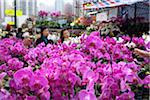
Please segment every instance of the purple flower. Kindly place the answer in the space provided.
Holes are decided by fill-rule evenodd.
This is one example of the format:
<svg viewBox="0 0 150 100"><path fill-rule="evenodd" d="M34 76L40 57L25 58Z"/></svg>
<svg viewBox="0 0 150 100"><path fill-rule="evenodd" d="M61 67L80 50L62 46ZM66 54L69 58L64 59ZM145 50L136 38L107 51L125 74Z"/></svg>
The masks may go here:
<svg viewBox="0 0 150 100"><path fill-rule="evenodd" d="M94 32L93 32L89 35L91 36L95 36L100 37L100 32L96 31Z"/></svg>
<svg viewBox="0 0 150 100"><path fill-rule="evenodd" d="M131 91L131 90L128 84L123 80L121 80L120 84L120 88L122 92L125 92L127 90Z"/></svg>
<svg viewBox="0 0 150 100"><path fill-rule="evenodd" d="M98 37L94 36L90 36L88 37L87 37L86 41L86 45L88 48L92 48L97 49L98 48L102 48L103 44L102 40Z"/></svg>
<svg viewBox="0 0 150 100"><path fill-rule="evenodd" d="M72 73L68 73L67 77L68 75L68 81L74 86L77 82L78 84L82 81L81 80L76 74Z"/></svg>
<svg viewBox="0 0 150 100"><path fill-rule="evenodd" d="M3 79L7 74L8 73L3 72L1 73L0 74L0 83Z"/></svg>
<svg viewBox="0 0 150 100"><path fill-rule="evenodd" d="M43 92L40 96L40 99L43 100L50 100L50 92L48 90L47 92Z"/></svg>
<svg viewBox="0 0 150 100"><path fill-rule="evenodd" d="M4 80L6 83L9 83L9 91L4 90L3 84L0 91L0 99L4 99L15 100L17 99L22 100L34 100L38 98L44 100L49 100L50 98L60 100L70 100L68 99L77 100L75 99L84 100L94 100L98 99L103 100L110 100L114 99L121 100L125 100L134 99L134 94L131 90L131 85L139 85L149 86L149 75L142 80L138 75L139 71L141 71L141 67L137 65L134 61L136 59L132 55L133 52L126 47L126 42L130 42L130 37L122 37L126 41L119 43L114 39L109 37L101 38L99 32L93 32L87 37L83 36L81 40L80 48L76 49L76 45L69 46L64 44L60 44L54 45L49 44L46 46L43 44L38 45L37 47L25 49L24 45L21 40L15 39L4 39L0 40L0 69L1 73L0 76L0 80L5 79L6 73L8 80ZM133 40L137 45L137 47L144 46L146 49L145 41L141 38L134 37ZM98 92L100 92L100 97L96 98ZM54 16L59 16L55 11ZM44 11L40 13L44 15ZM146 64L146 60L142 62Z"/></svg>
<svg viewBox="0 0 150 100"><path fill-rule="evenodd" d="M133 37L132 39L133 43L138 44L139 39L137 38L139 37Z"/></svg>
<svg viewBox="0 0 150 100"><path fill-rule="evenodd" d="M95 95L92 93L88 92L85 90L81 90L78 94L78 99L81 100L97 100Z"/></svg>
<svg viewBox="0 0 150 100"><path fill-rule="evenodd" d="M37 97L35 96L27 96L25 100L37 100Z"/></svg>
<svg viewBox="0 0 150 100"><path fill-rule="evenodd" d="M14 73L14 81L15 81L17 85L24 87L24 86L28 86L33 78L33 72L28 68L25 68L21 69Z"/></svg>
<svg viewBox="0 0 150 100"><path fill-rule="evenodd" d="M7 67L6 64L2 64L0 67L0 71L4 71L8 69L8 65Z"/></svg>
<svg viewBox="0 0 150 100"><path fill-rule="evenodd" d="M13 79L9 81L9 85L12 91L15 91L21 89L21 86L16 84L16 83Z"/></svg>
<svg viewBox="0 0 150 100"><path fill-rule="evenodd" d="M22 68L23 66L23 62L19 61L17 58L13 58L9 60L8 59L7 65L8 63L8 68L12 70L16 70Z"/></svg>
<svg viewBox="0 0 150 100"><path fill-rule="evenodd" d="M92 81L96 82L98 79L98 73L94 73L92 70L90 70L86 71L83 75L83 80L89 79L88 80L88 81Z"/></svg>
<svg viewBox="0 0 150 100"><path fill-rule="evenodd" d="M149 75L145 77L143 81L145 85L146 84L150 84L150 75Z"/></svg>
<svg viewBox="0 0 150 100"><path fill-rule="evenodd" d="M112 100L111 94L111 90L109 89L106 90L105 89L99 98L101 100Z"/></svg>
<svg viewBox="0 0 150 100"><path fill-rule="evenodd" d="M59 11L53 11L55 12L51 12L50 15L52 17L57 17L61 16L61 12Z"/></svg>
<svg viewBox="0 0 150 100"><path fill-rule="evenodd" d="M10 100L9 97L10 97L10 93L6 90L4 89L0 89L0 100Z"/></svg>
<svg viewBox="0 0 150 100"><path fill-rule="evenodd" d="M150 50L150 42L148 42L146 46L148 50L149 48Z"/></svg>
<svg viewBox="0 0 150 100"><path fill-rule="evenodd" d="M130 91L128 93L124 93L119 96L117 96L116 100L134 100L134 93Z"/></svg>
<svg viewBox="0 0 150 100"><path fill-rule="evenodd" d="M27 50L24 45L22 41L18 42L15 43L15 44L10 47L11 53L14 53L16 55L25 55L27 52Z"/></svg>
<svg viewBox="0 0 150 100"><path fill-rule="evenodd" d="M114 38L106 37L105 40L106 43L109 44L115 45L116 43L116 42Z"/></svg>
<svg viewBox="0 0 150 100"><path fill-rule="evenodd" d="M138 40L138 44L142 46L145 44L144 40L141 36Z"/></svg>
<svg viewBox="0 0 150 100"><path fill-rule="evenodd" d="M128 36L122 36L122 40L123 38L125 42L128 42L132 39Z"/></svg>
<svg viewBox="0 0 150 100"><path fill-rule="evenodd" d="M30 85L31 90L36 91L41 89L42 88L46 87L48 85L48 81L44 76L40 75L34 75L33 78L33 80L31 80Z"/></svg>
<svg viewBox="0 0 150 100"><path fill-rule="evenodd" d="M48 16L48 12L44 11L39 11L38 15L41 17L45 17Z"/></svg>

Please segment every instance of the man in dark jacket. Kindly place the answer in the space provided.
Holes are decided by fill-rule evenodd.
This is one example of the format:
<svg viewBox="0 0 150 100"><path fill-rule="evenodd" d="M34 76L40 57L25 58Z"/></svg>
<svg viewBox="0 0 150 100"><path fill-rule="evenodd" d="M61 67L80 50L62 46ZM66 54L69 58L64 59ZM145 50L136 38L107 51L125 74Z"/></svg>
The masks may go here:
<svg viewBox="0 0 150 100"><path fill-rule="evenodd" d="M41 29L41 37L36 41L36 45L37 45L43 42L46 44L51 43L52 45L53 41L49 41L47 38L49 34L49 32L48 28L44 27L42 28Z"/></svg>

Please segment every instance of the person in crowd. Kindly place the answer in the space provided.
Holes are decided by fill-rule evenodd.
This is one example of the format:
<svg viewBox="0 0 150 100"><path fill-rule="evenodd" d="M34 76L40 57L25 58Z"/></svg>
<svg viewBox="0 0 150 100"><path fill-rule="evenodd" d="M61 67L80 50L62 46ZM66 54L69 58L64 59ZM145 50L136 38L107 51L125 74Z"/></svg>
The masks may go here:
<svg viewBox="0 0 150 100"><path fill-rule="evenodd" d="M5 38L9 38L13 37L13 34L9 33L5 35Z"/></svg>
<svg viewBox="0 0 150 100"><path fill-rule="evenodd" d="M18 38L23 39L23 35L22 28L18 28L18 30L16 36Z"/></svg>
<svg viewBox="0 0 150 100"><path fill-rule="evenodd" d="M22 26L23 30L24 29L28 28L26 23L23 23Z"/></svg>
<svg viewBox="0 0 150 100"><path fill-rule="evenodd" d="M71 37L70 33L68 29L64 29L61 31L60 38L60 43L64 43L68 45L70 45L74 43L79 44L80 42L80 38L82 37L76 37L78 36L74 37Z"/></svg>
<svg viewBox="0 0 150 100"><path fill-rule="evenodd" d="M28 30L29 34L32 35L33 35L33 29L31 28L29 29Z"/></svg>
<svg viewBox="0 0 150 100"><path fill-rule="evenodd" d="M2 32L3 34L2 38L8 38L14 35L11 34L12 28L12 26L8 24L7 24L5 28Z"/></svg>
<svg viewBox="0 0 150 100"><path fill-rule="evenodd" d="M5 31L7 26L7 24L8 23L4 22L2 24L2 31Z"/></svg>
<svg viewBox="0 0 150 100"><path fill-rule="evenodd" d="M34 36L35 34L35 39L39 39L41 36L41 30L38 26L36 29L35 27L35 33Z"/></svg>
<svg viewBox="0 0 150 100"><path fill-rule="evenodd" d="M11 34L15 37L16 37L16 33L17 33L16 29L13 28L11 32Z"/></svg>
<svg viewBox="0 0 150 100"><path fill-rule="evenodd" d="M27 18L26 23L28 28L31 29L33 28L33 22L32 18Z"/></svg>
<svg viewBox="0 0 150 100"><path fill-rule="evenodd" d="M25 46L25 47L29 48L33 46L33 43L34 39L29 37L25 37L23 40L23 42Z"/></svg>
<svg viewBox="0 0 150 100"><path fill-rule="evenodd" d="M12 26L8 24L7 23L6 30L8 32L12 31Z"/></svg>
<svg viewBox="0 0 150 100"><path fill-rule="evenodd" d="M69 33L68 29L63 29L60 34L60 41L58 42L65 43L69 43L71 41L70 36L70 31Z"/></svg>
<svg viewBox="0 0 150 100"><path fill-rule="evenodd" d="M28 29L27 24L23 23L25 24L22 24L22 32L26 32Z"/></svg>
<svg viewBox="0 0 150 100"><path fill-rule="evenodd" d="M43 42L46 44L51 43L52 45L53 42L49 40L48 39L49 31L47 27L42 27L41 30L41 36L38 40L37 38L36 45L37 45Z"/></svg>
<svg viewBox="0 0 150 100"><path fill-rule="evenodd" d="M1 36L2 34L2 29L0 29L0 39L3 37Z"/></svg>

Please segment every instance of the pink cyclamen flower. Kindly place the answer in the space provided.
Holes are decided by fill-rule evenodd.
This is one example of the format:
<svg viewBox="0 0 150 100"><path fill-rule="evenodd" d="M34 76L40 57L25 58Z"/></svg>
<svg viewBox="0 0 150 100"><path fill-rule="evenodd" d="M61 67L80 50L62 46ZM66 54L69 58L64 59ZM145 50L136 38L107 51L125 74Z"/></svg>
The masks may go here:
<svg viewBox="0 0 150 100"><path fill-rule="evenodd" d="M46 77L45 79L45 77L41 75L36 75L36 73L33 77L33 81L32 79L30 83L30 87L33 91L40 90L42 88L46 87L48 85L48 81Z"/></svg>
<svg viewBox="0 0 150 100"><path fill-rule="evenodd" d="M0 74L0 83L3 79L7 74L8 73L3 72L1 73Z"/></svg>
<svg viewBox="0 0 150 100"><path fill-rule="evenodd" d="M116 100L134 100L134 98L135 94L133 92L129 91L127 94L126 92L122 94L119 96L117 96Z"/></svg>
<svg viewBox="0 0 150 100"><path fill-rule="evenodd" d="M8 59L7 65L8 63L8 69L15 70L19 69L23 67L23 62L19 61L18 58L13 58L9 60Z"/></svg>

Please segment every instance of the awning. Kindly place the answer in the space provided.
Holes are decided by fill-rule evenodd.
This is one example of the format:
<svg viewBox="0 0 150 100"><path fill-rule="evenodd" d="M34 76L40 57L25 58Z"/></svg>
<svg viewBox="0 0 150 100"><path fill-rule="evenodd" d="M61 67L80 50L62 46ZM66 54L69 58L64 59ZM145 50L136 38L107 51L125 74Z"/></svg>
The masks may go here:
<svg viewBox="0 0 150 100"><path fill-rule="evenodd" d="M130 5L131 4L133 4L139 2L147 2L149 0L122 0L122 3Z"/></svg>
<svg viewBox="0 0 150 100"><path fill-rule="evenodd" d="M83 9L87 10L90 9L96 8L100 8L113 7L122 5L124 4L120 1L122 0L102 0L98 2L90 2L83 4Z"/></svg>
<svg viewBox="0 0 150 100"><path fill-rule="evenodd" d="M142 2L147 0L99 0L99 2L88 2L84 4L83 5L83 9L86 10L96 8L106 8L119 6L124 5L128 5L138 2Z"/></svg>
<svg viewBox="0 0 150 100"><path fill-rule="evenodd" d="M112 7L123 5L125 4L120 1L122 0L100 0L102 1L96 3L98 3L98 8Z"/></svg>
<svg viewBox="0 0 150 100"><path fill-rule="evenodd" d="M87 2L89 3L84 3L83 5L83 9L86 10L96 8L98 7L92 2Z"/></svg>

